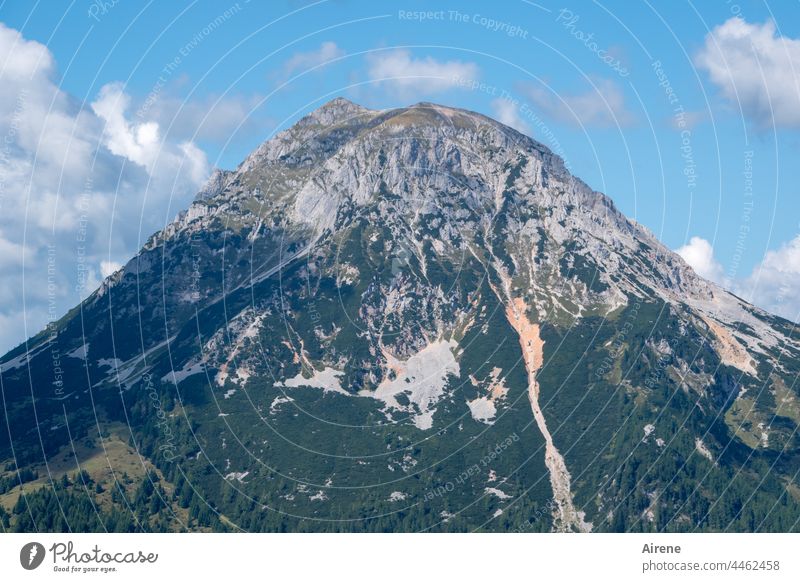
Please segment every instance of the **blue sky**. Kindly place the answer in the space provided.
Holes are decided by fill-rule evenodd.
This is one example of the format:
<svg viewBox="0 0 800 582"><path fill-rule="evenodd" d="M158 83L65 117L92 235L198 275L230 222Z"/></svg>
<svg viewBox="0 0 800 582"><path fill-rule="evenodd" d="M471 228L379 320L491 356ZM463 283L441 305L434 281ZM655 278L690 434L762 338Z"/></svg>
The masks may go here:
<svg viewBox="0 0 800 582"><path fill-rule="evenodd" d="M5 87L0 131L16 141L0 183L0 249L21 259L0 261L6 289L0 291L1 348L11 347L52 317L40 289L47 244L59 246L59 276L58 310L64 312L105 275L134 254L143 240L183 208L213 166L233 168L261 142L329 99L341 95L369 107L382 108L432 101L479 111L513 125L561 154L574 174L612 197L624 213L647 226L702 273L767 308L796 320L800 305L800 209L798 155L800 120L800 36L800 6L789 2L526 2L348 2L144 2L97 0L60 3L1 3L0 79ZM36 179L12 170L38 153L61 130L70 146L53 154L51 166L36 161L29 169ZM89 228L86 269L76 268L76 230ZM89 176L92 213L77 212ZM14 290L22 273L28 282L21 298ZM37 117L37 102L45 123L19 122Z"/></svg>

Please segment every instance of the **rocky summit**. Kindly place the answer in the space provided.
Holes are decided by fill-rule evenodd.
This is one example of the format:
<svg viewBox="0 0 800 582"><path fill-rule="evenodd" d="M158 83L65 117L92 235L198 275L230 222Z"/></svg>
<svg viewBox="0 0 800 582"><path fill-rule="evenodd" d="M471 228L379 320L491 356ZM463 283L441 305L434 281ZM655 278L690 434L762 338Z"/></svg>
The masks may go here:
<svg viewBox="0 0 800 582"><path fill-rule="evenodd" d="M217 170L189 208L147 242L138 254L61 320L0 359L3 405L0 434L0 520L16 531L186 531L797 531L800 527L800 393L800 342L794 324L764 312L701 277L642 226L620 214L609 197L584 184L544 145L480 114L430 103L379 112L336 98L263 144L232 171Z"/></svg>

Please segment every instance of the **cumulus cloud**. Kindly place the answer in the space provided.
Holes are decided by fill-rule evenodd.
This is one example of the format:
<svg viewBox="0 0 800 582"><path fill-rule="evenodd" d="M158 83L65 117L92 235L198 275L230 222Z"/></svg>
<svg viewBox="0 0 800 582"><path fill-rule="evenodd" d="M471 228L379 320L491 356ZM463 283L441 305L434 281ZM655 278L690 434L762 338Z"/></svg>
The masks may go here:
<svg viewBox="0 0 800 582"><path fill-rule="evenodd" d="M770 21L760 24L751 24L739 17L735 17L716 27L706 36L704 45L694 58L698 68L706 71L711 81L717 86L724 98L739 109L743 115L760 127L784 126L789 127L800 127L800 40L778 35L774 22Z"/></svg>
<svg viewBox="0 0 800 582"><path fill-rule="evenodd" d="M32 258L32 251L24 246L8 240L4 238L4 233L0 229L0 274L10 267L15 268L23 264L26 259Z"/></svg>
<svg viewBox="0 0 800 582"><path fill-rule="evenodd" d="M530 126L520 117L519 108L516 103L509 99L501 98L493 99L490 104L494 117L500 122L526 134L530 134L531 130Z"/></svg>
<svg viewBox="0 0 800 582"><path fill-rule="evenodd" d="M724 276L724 269L714 256L714 249L708 241L700 237L692 237L689 243L675 251L701 276L719 284L747 301L767 311L793 321L800 321L800 234L776 250L768 251L747 277L734 279Z"/></svg>
<svg viewBox="0 0 800 582"><path fill-rule="evenodd" d="M43 44L25 40L19 32L0 23L0 48L4 57L3 61L3 73L15 78L23 78L27 75L33 77L38 75L49 76L53 71L55 64L51 53ZM8 58L12 49L14 53L13 58Z"/></svg>
<svg viewBox="0 0 800 582"><path fill-rule="evenodd" d="M183 165L182 169L194 185L201 183L208 174L208 167L205 154L190 142L171 144L161 139L159 122L153 121L130 122L127 116L131 98L124 92L121 83L112 83L102 87L97 99L90 106L98 117L104 121L102 143L114 154L142 166L150 176L162 175L159 170L179 164Z"/></svg>
<svg viewBox="0 0 800 582"><path fill-rule="evenodd" d="M737 293L747 300L771 312L782 316L793 321L800 321L800 234L793 239L776 250L767 252L761 263L755 267L751 275L737 286Z"/></svg>
<svg viewBox="0 0 800 582"><path fill-rule="evenodd" d="M105 122L104 133L106 139L105 144L111 152L150 169L158 155L159 137L159 125L155 122L129 123L125 116L126 111L130 103L130 97L124 93L120 83L112 83L101 88L98 98L90 105L94 112Z"/></svg>
<svg viewBox="0 0 800 582"><path fill-rule="evenodd" d="M109 276L117 271L122 268L123 265L120 262L103 260L100 263L100 272L102 277L105 278Z"/></svg>
<svg viewBox="0 0 800 582"><path fill-rule="evenodd" d="M557 121L578 127L604 127L627 126L633 123L634 115L628 111L623 92L616 82L606 79L595 79L590 89L583 93L555 93L545 88L529 85L522 86L521 90L543 114Z"/></svg>
<svg viewBox="0 0 800 582"><path fill-rule="evenodd" d="M90 105L83 104L59 88L59 74L52 54L41 44L24 38L19 32L0 24L0 223L0 353L42 329L49 320L57 318L98 285L100 278L114 266L109 257L120 261L133 255L146 237L158 229L189 201L210 172L205 154L191 141L168 139L157 120L150 118L137 119L130 111L131 100L120 83L104 86Z"/></svg>
<svg viewBox="0 0 800 582"><path fill-rule="evenodd" d="M690 240L688 244L677 249L676 252L694 269L696 273L702 277L718 283L722 282L724 274L724 270L722 266L714 257L714 251L712 246L707 240L697 236L693 236Z"/></svg>
<svg viewBox="0 0 800 582"><path fill-rule="evenodd" d="M335 42L327 41L322 43L318 49L312 51L297 53L287 60L283 68L284 75L287 77L297 71L304 71L324 64L345 55L345 51L340 48Z"/></svg>
<svg viewBox="0 0 800 582"><path fill-rule="evenodd" d="M371 53L367 58L368 75L371 80L390 87L405 97L420 93L432 94L442 92L454 87L463 86L465 80L473 80L478 78L479 70L475 63L454 60L448 61L440 61L432 57L416 58L411 55L410 51L402 49Z"/></svg>

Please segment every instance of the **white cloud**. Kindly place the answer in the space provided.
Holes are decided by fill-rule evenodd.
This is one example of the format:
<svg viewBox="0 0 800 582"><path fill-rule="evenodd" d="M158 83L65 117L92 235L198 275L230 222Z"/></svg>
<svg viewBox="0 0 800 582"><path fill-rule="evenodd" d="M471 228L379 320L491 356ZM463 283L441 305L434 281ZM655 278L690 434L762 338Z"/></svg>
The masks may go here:
<svg viewBox="0 0 800 582"><path fill-rule="evenodd" d="M712 245L706 240L697 236L693 236L690 240L689 244L683 246L675 251L694 269L696 273L702 277L718 283L722 281L724 274L724 270L722 266L714 257L714 253Z"/></svg>
<svg viewBox="0 0 800 582"><path fill-rule="evenodd" d="M706 36L703 48L695 56L696 65L707 72L711 81L717 86L725 98L740 109L743 115L761 127L781 126L800 127L800 40L777 35L774 22L769 21L762 24L751 24L736 16L716 27Z"/></svg>
<svg viewBox="0 0 800 582"><path fill-rule="evenodd" d="M579 127L610 127L630 125L634 120L633 114L627 110L624 94L615 82L605 79L596 79L590 89L586 93L568 94L555 94L545 88L530 86L523 87L522 91L542 113L557 121Z"/></svg>
<svg viewBox="0 0 800 582"><path fill-rule="evenodd" d="M739 284L735 290L743 298L769 311L794 321L800 320L800 234L777 250L767 252L761 263L754 268L752 274L744 281Z"/></svg>
<svg viewBox="0 0 800 582"><path fill-rule="evenodd" d="M159 141L159 125L155 121L131 124L127 121L125 114L130 104L130 97L123 92L122 83L112 83L102 87L98 97L90 106L96 114L105 121L104 132L106 138L105 144L112 153L125 158L150 170L158 155Z"/></svg>
<svg viewBox="0 0 800 582"><path fill-rule="evenodd" d="M103 87L91 107L81 103L58 87L59 74L50 51L39 43L24 39L19 32L0 24L0 213L0 329L0 353L22 341L28 335L39 332L50 318L60 317L98 284L100 274L112 267L101 263L105 257L132 257L146 237L157 230L191 199L209 173L205 154L189 140L177 141L164 136L158 120L150 118L133 120L128 110L131 100L118 83ZM86 289L75 288L82 281L86 281Z"/></svg>
<svg viewBox="0 0 800 582"><path fill-rule="evenodd" d="M344 55L345 51L338 47L336 43L329 41L322 43L318 49L313 51L297 53L285 62L283 69L284 73L287 77L296 71L304 71L317 66L327 63Z"/></svg>
<svg viewBox="0 0 800 582"><path fill-rule="evenodd" d="M800 321L800 234L776 250L768 251L760 263L758 263L747 278L732 279L724 276L724 268L715 258L713 248L708 241L700 237L692 237L689 243L675 251L701 276L720 284L747 301L767 311L793 321Z"/></svg>
<svg viewBox="0 0 800 582"><path fill-rule="evenodd" d="M101 275L104 279L119 270L123 266L120 262L103 260L100 263L100 269Z"/></svg>
<svg viewBox="0 0 800 582"><path fill-rule="evenodd" d="M37 42L25 40L19 32L0 23L0 53L5 57L2 61L3 65L3 74L19 78L26 76L32 77L36 75L48 75L52 73L54 68L54 61L50 52L45 46ZM9 58L12 50L13 50L13 58Z"/></svg>
<svg viewBox="0 0 800 582"><path fill-rule="evenodd" d="M432 57L414 58L407 49L373 52L367 58L369 79L387 85L404 97L408 97L418 93L432 94L442 92L454 87L463 86L465 80L473 80L478 78L479 70L475 63L459 61L439 61Z"/></svg>
<svg viewBox="0 0 800 582"><path fill-rule="evenodd" d="M90 106L96 115L105 122L103 129L103 143L112 153L125 158L144 167L151 176L159 175L162 168L179 167L191 180L194 184L201 184L208 171L208 165L204 154L190 142L186 141L175 144L166 143L160 135L160 123L153 121L129 122L126 116L131 100L119 83L111 83L102 87L97 98Z"/></svg>
<svg viewBox="0 0 800 582"><path fill-rule="evenodd" d="M500 122L526 134L530 134L531 130L529 125L520 117L518 105L510 99L500 98L495 98L490 104L494 117Z"/></svg>
<svg viewBox="0 0 800 582"><path fill-rule="evenodd" d="M21 245L6 239L1 229L0 231L0 273L3 273L8 267L14 268L18 267L24 263L26 259L31 259L33 255L31 250Z"/></svg>

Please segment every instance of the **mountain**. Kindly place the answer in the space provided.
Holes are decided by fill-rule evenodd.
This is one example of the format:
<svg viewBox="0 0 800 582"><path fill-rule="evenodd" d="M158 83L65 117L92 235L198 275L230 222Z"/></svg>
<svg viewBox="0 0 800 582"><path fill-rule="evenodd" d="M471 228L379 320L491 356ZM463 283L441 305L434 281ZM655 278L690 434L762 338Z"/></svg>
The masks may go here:
<svg viewBox="0 0 800 582"><path fill-rule="evenodd" d="M148 241L137 255L60 321L0 359L2 386L0 524L20 530L457 531L797 531L800 512L800 399L796 382L800 368L800 343L792 323L770 315L702 278L642 226L620 214L610 199L569 174L562 160L543 145L483 115L429 103L376 112L336 98L257 148L235 171L217 171L186 211Z"/></svg>

